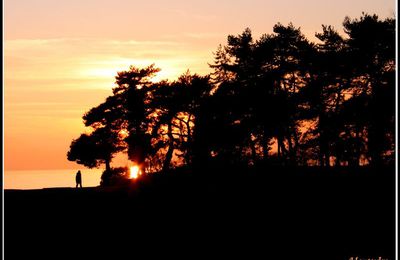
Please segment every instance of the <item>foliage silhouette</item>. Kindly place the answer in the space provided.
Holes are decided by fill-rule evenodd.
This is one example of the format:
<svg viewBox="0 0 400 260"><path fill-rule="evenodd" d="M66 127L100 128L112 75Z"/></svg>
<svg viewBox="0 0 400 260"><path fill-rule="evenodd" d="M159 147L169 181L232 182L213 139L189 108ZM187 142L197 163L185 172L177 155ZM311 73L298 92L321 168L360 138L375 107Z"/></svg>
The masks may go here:
<svg viewBox="0 0 400 260"><path fill-rule="evenodd" d="M140 166L143 172L166 171L173 167L186 165L198 168L214 163L243 165L272 164L298 166L316 165L329 167L391 164L394 159L394 144L395 24L394 17L381 20L376 16L363 13L359 19L345 18L343 24L346 37L339 34L332 26L322 25L322 32L315 34L320 42L312 43L291 23L286 26L279 23L274 26L272 34L263 34L259 40L254 40L250 29L246 28L240 35L228 35L226 45L219 45L210 66L214 71L209 75L201 76L187 72L173 82L165 80L157 82L151 80L160 70L153 65L142 69L134 67L118 73L113 95L84 115L84 124L93 128L92 134L84 134L72 142L68 158L89 167L97 167L104 162L108 171L114 154L122 151L127 152L129 159Z"/></svg>

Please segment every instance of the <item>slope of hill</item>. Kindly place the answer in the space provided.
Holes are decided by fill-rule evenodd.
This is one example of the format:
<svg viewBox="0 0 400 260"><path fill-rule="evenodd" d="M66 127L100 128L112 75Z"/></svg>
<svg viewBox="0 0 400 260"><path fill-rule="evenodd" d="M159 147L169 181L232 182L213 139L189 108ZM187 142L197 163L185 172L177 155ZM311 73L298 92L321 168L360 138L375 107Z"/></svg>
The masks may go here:
<svg viewBox="0 0 400 260"><path fill-rule="evenodd" d="M139 258L142 254L147 259L153 256L171 259L182 257L188 259L201 256L207 259L213 257L227 258L241 255L246 259L273 259L277 257L281 259L349 259L353 257L394 259L394 199L394 170L389 168L377 170L365 169L276 168L263 169L215 169L195 173L186 169L180 169L166 173L146 176L123 187L70 189L60 188L36 190L5 190L5 259L56 259L67 256L71 259L94 259L108 255L115 259Z"/></svg>

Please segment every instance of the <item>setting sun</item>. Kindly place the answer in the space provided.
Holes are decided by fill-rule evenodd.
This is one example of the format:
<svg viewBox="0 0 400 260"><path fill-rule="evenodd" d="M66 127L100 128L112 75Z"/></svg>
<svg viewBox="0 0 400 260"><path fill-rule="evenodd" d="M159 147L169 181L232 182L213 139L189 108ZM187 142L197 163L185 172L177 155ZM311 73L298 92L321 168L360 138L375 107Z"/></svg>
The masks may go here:
<svg viewBox="0 0 400 260"><path fill-rule="evenodd" d="M131 167L130 168L130 178L132 179L136 179L138 178L140 174L140 170L138 166L133 166Z"/></svg>

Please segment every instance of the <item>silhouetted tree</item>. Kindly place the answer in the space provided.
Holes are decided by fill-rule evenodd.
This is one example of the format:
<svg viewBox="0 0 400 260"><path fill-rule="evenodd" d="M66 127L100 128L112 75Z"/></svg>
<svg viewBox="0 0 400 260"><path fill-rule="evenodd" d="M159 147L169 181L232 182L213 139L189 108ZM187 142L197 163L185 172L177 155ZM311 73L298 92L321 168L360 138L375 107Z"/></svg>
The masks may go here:
<svg viewBox="0 0 400 260"><path fill-rule="evenodd" d="M73 140L70 146L70 150L68 151L67 156L68 160L73 161L86 167L91 168L98 167L100 163L101 157L100 159L97 153L97 147L96 142L92 136L87 134L83 134L78 138Z"/></svg>
<svg viewBox="0 0 400 260"><path fill-rule="evenodd" d="M143 69L139 69L131 66L129 71L118 72L116 79L117 88L116 86L113 90L113 94L120 100L123 112L123 118L125 123L128 136L125 138L128 148L128 155L129 159L137 163L143 172L145 171L145 160L151 149L150 139L151 139L146 118L150 115L146 109L146 105L149 101L151 87L152 89L153 84L150 80L160 70L153 65Z"/></svg>
<svg viewBox="0 0 400 260"><path fill-rule="evenodd" d="M77 139L72 142L70 149L67 155L68 159L84 165L89 168L98 167L103 163L105 164L107 170L104 171L102 179L106 179L111 177L111 168L110 164L115 154L125 149L125 148L121 134L122 128L120 119L121 115L118 103L114 97L108 97L105 102L96 107L93 108L88 112L84 114L83 118L85 126L93 128L91 134L83 134Z"/></svg>
<svg viewBox="0 0 400 260"><path fill-rule="evenodd" d="M214 78L218 79L219 85L215 93L217 97L221 96L224 105L231 105L229 109L231 118L227 132L238 134L235 138L229 142L232 146L226 149L231 151L238 149L250 155L253 161L258 160L261 149L263 160L267 159L273 137L277 139L278 157L288 159L294 163L296 159L299 135L297 121L298 117L297 112L299 101L297 96L300 88L304 86L309 62L307 58L313 52L313 45L307 41L300 31L291 24L286 27L278 23L274 28L274 35L265 35L257 42L252 41L251 30L247 29L239 36L228 36L228 46L220 47L216 54L215 63L210 66L215 69Z"/></svg>
<svg viewBox="0 0 400 260"><path fill-rule="evenodd" d="M124 132L121 109L118 99L113 96L109 96L106 101L98 106L91 109L91 110L84 114L83 118L85 126L91 127L94 131L89 135L96 140L98 152L102 152L105 165L106 165L106 172L110 171L111 167L110 164L114 154L124 150L125 148L123 141L123 130Z"/></svg>
<svg viewBox="0 0 400 260"><path fill-rule="evenodd" d="M273 33L264 35L254 41L250 28L246 28L240 35L228 35L226 46L220 45L214 55L214 62L208 65L215 71L206 77L192 74L188 71L173 82L166 81L152 82L152 78L159 70L152 65L142 69L133 67L118 73L113 95L83 116L85 125L92 128L92 133L82 135L72 142L67 158L90 167L95 167L104 162L108 171L115 152L127 151L129 159L140 165L143 172L146 167L151 171L167 170L177 164L192 165L196 167L206 166L213 161L225 164L240 164L253 165L260 162L269 163L276 162L287 165L318 165L322 166L343 165L358 166L369 163L379 165L393 160L394 148L395 25L395 19L379 20L376 15L363 14L360 19L345 18L343 25L348 38L342 37L332 26L322 25L322 32L315 35L321 41L316 44L309 42L299 29L290 23L286 26L279 23L273 27Z"/></svg>
<svg viewBox="0 0 400 260"><path fill-rule="evenodd" d="M184 123L189 138L183 144L184 155L187 163L194 164L200 164L207 161L210 156L209 144L207 137L214 134L208 131L208 121L209 119L207 111L208 111L207 104L213 86L210 82L210 76L200 76L196 74L192 75L186 73L180 77L176 83L181 92L180 101L181 99L183 105L182 112L187 115L188 119L190 119L188 123Z"/></svg>
<svg viewBox="0 0 400 260"><path fill-rule="evenodd" d="M359 100L358 96L363 94L366 108L362 110L362 114L366 113L367 117L360 114L355 116L366 119L368 147L368 152L372 164L377 165L382 165L385 154L389 153L393 154L394 128L395 59L395 22L394 18L388 18L380 21L377 15L372 15L364 14L358 19L351 19L347 17L343 23L345 31L349 38L346 42L351 56L349 67L354 75L352 80L357 86L355 91L353 91L353 96Z"/></svg>
<svg viewBox="0 0 400 260"><path fill-rule="evenodd" d="M76 162L85 166L89 168L99 167L103 162L106 166L106 170L110 170L110 163L112 158L114 154L120 150L121 148L115 144L112 140L114 138L112 133L106 128L99 128L90 134L83 134L78 138L72 141L70 148L67 154L68 160Z"/></svg>
<svg viewBox="0 0 400 260"><path fill-rule="evenodd" d="M151 133L153 152L159 159L162 154L161 170L168 170L170 166L174 151L177 148L179 137L176 136L180 134L175 128L179 127L175 122L181 105L180 101L177 95L179 94L175 85L163 80L162 82L156 84L151 93L152 97L148 107L153 111L151 118L153 120Z"/></svg>
<svg viewBox="0 0 400 260"><path fill-rule="evenodd" d="M174 152L180 160L187 164L192 164L192 157L196 154L194 146L196 146L197 138L199 138L196 128L197 126L201 127L201 124L197 122L202 100L207 98L211 90L212 86L209 82L209 76L203 77L194 74L192 76L188 70L187 72L179 77L178 80L171 83L163 82L156 84L152 92L152 102L148 105L155 112L153 131L152 137L158 138L158 140L163 140L162 143L158 142L158 148L164 147L166 150L163 165L164 170L169 169Z"/></svg>
<svg viewBox="0 0 400 260"><path fill-rule="evenodd" d="M320 166L329 166L331 155L338 157L338 147L336 144L338 140L341 126L337 116L344 99L343 90L349 81L349 73L344 65L346 64L346 52L344 39L335 31L333 27L323 25L323 32L315 35L322 43L316 45L316 47L311 57L311 65L309 71L310 75L306 85L300 92L302 104L306 107L301 117L308 121L309 127L302 141L304 149L312 149L315 151L308 156L310 160L318 160Z"/></svg>

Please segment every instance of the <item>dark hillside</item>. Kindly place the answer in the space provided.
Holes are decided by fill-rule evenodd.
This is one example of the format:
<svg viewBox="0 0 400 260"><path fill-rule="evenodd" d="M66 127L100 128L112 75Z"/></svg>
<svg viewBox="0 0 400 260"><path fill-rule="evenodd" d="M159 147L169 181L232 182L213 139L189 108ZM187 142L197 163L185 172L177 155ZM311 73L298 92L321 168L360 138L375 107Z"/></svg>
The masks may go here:
<svg viewBox="0 0 400 260"><path fill-rule="evenodd" d="M394 170L387 168L376 171L367 168L347 169L298 168L243 169L237 168L223 170L216 168L212 171L192 172L186 169L180 169L166 173L147 176L125 187L103 188L23 190L5 190L5 259L57 259L68 256L72 259L94 259L110 255L112 259L144 258L137 257L144 254L147 260L152 254L163 258L180 257L191 259L197 256L226 258L242 255L246 259L264 258L297 259L348 259L352 257L385 257L394 260Z"/></svg>

